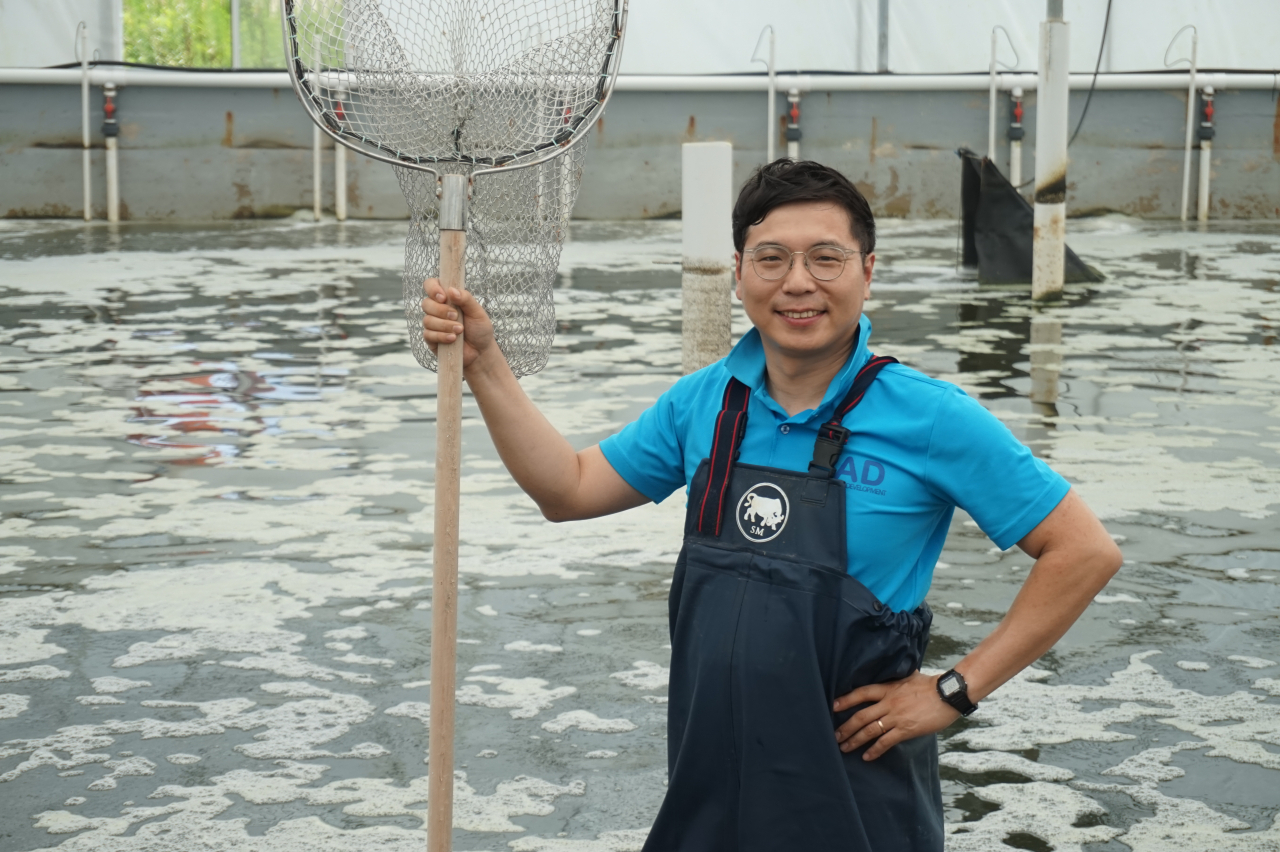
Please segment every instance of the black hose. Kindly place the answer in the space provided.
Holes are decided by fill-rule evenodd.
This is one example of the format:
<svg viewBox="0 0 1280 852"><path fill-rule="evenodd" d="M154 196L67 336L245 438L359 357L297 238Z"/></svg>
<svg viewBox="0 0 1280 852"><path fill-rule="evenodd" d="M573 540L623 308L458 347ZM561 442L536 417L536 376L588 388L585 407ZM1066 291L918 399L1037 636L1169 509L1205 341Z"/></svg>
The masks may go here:
<svg viewBox="0 0 1280 852"><path fill-rule="evenodd" d="M1068 147L1074 142L1083 124L1096 86L1107 35L1111 10L1112 0L1108 0L1104 20L1104 25L1095 69L1086 101L1077 125L1068 142Z"/></svg>

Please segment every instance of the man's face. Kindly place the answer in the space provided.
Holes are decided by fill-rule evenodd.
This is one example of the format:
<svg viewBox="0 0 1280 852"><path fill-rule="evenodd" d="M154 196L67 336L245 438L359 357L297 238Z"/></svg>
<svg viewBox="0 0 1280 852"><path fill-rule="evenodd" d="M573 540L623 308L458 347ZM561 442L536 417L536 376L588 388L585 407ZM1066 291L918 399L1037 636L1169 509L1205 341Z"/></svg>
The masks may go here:
<svg viewBox="0 0 1280 852"><path fill-rule="evenodd" d="M754 270L749 254L737 253L735 259L736 296L742 301L747 314L759 332L766 348L788 357L809 360L836 356L847 349L859 323L865 299L869 298L874 255L849 254L839 276L829 281L818 280L805 265L803 255L794 255L791 269L778 280L765 280ZM748 229L744 243L747 251L762 245L776 245L793 252L804 252L816 246L835 246L852 252L862 248L852 234L850 215L841 207L832 202L798 202L773 209L761 223Z"/></svg>

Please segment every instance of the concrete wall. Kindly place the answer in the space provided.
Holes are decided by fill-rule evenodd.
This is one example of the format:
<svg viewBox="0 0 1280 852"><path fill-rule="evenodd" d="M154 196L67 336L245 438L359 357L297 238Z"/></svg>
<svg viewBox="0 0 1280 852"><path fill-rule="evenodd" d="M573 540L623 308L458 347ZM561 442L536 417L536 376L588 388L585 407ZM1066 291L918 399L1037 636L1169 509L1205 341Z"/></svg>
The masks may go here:
<svg viewBox="0 0 1280 852"><path fill-rule="evenodd" d="M311 207L311 125L290 90L196 88L184 89L132 86L118 96L122 216L136 220L177 219L200 220L284 215ZM864 190L878 215L923 218L958 216L960 174L954 150L962 145L983 153L986 146L987 102L986 92L810 92L801 100L802 155L839 167ZM765 157L765 96L761 93L675 93L617 92L601 125L593 132L586 173L575 217L621 219L676 215L680 207L680 143L726 139L735 145L735 180L742 181ZM1186 92L1098 91L1094 95L1083 130L1071 148L1068 206L1073 214L1115 211L1154 219L1179 215ZM79 88L68 86L0 85L0 217L81 216ZM1280 101L1269 91L1218 92L1211 214L1218 218L1280 218ZM407 212L390 168L353 154L347 158L352 217L400 218ZM101 89L93 88L95 215L104 216L105 191L101 133ZM1023 176L1034 174L1035 96L1026 99ZM999 166L1007 172L1008 97L1001 94ZM325 142L323 207L333 208L332 147ZM1072 92L1072 127L1083 108L1086 92Z"/></svg>

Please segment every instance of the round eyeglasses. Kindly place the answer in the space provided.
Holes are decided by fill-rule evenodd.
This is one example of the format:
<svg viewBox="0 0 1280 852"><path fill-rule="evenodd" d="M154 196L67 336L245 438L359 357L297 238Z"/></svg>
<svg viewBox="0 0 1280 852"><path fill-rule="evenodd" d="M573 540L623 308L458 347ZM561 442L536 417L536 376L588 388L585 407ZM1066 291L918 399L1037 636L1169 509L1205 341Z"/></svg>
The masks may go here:
<svg viewBox="0 0 1280 852"><path fill-rule="evenodd" d="M818 280L831 281L842 274L848 256L866 253L860 250L849 250L830 245L815 246L804 252L793 252L780 245L766 244L744 251L749 257L752 267L758 276L766 280L777 280L787 275L793 266L795 254L803 255L806 269Z"/></svg>

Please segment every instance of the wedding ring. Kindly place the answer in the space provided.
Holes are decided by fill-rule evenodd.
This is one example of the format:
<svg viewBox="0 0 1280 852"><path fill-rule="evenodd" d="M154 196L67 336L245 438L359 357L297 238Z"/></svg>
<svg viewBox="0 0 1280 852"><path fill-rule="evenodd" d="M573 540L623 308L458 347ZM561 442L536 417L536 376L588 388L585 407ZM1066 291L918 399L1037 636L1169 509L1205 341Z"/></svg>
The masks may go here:
<svg viewBox="0 0 1280 852"><path fill-rule="evenodd" d="M877 718L877 723L879 726L881 735L885 734L885 728L882 721Z"/></svg>

